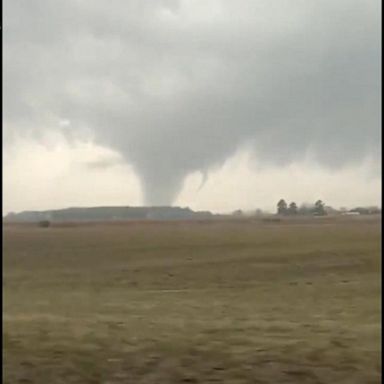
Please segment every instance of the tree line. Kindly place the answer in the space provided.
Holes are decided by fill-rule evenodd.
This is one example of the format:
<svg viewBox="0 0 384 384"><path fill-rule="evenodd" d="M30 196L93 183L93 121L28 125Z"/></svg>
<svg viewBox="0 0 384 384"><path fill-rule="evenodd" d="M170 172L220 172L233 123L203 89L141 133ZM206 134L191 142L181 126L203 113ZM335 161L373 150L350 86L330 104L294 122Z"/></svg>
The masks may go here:
<svg viewBox="0 0 384 384"><path fill-rule="evenodd" d="M280 199L277 205L277 215L286 215L311 214L319 216L323 216L327 214L325 207L325 205L322 200L317 200L313 206L304 206L298 207L296 203L294 202L289 203L289 206L284 199Z"/></svg>

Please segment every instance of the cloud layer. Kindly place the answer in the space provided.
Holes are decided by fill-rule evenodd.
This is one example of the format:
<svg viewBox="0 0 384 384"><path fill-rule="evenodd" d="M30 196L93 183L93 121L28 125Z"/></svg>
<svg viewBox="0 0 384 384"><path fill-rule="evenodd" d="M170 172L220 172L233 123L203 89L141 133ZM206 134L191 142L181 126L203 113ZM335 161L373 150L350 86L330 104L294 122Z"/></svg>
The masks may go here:
<svg viewBox="0 0 384 384"><path fill-rule="evenodd" d="M241 147L253 153L259 164L267 166L288 165L310 157L323 167L338 168L361 163L368 155L379 170L380 146L380 2L375 0L313 0L241 1L167 1L145 2L137 0L94 1L66 0L6 0L4 4L4 137L6 143L21 135L43 136L45 130L60 130L70 139L92 136L96 143L117 151L132 165L141 182L146 204L169 204L177 198L186 176L197 171L205 173L221 165Z"/></svg>

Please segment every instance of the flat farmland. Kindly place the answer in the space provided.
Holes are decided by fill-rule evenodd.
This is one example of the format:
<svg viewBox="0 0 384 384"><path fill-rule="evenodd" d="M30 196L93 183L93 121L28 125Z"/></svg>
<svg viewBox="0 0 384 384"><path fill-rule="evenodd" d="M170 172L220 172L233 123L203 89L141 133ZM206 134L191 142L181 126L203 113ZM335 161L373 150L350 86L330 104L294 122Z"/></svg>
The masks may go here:
<svg viewBox="0 0 384 384"><path fill-rule="evenodd" d="M351 217L269 222L246 220L237 221L88 224L55 225L44 229L33 225L3 225L3 379L5 383L67 384L78 383L227 383L381 383L381 218Z"/></svg>

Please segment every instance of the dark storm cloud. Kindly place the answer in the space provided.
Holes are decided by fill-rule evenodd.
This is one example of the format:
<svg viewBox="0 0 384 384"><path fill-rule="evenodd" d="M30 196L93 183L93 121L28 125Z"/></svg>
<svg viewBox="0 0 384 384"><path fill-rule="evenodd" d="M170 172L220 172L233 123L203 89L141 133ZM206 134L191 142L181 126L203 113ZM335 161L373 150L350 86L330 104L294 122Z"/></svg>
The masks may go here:
<svg viewBox="0 0 384 384"><path fill-rule="evenodd" d="M337 167L359 161L369 154L379 160L380 146L380 2L363 0L315 1L244 1L240 3L229 1L144 1L6 0L4 6L4 119L7 135L12 135L12 131L48 129L56 119L69 119L73 130L90 129L100 143L118 150L135 168L141 180L147 203L160 204L170 203L176 196L186 175L197 170L204 172L223 161L242 145L252 147L259 161L283 164L303 158L308 151L324 166Z"/></svg>

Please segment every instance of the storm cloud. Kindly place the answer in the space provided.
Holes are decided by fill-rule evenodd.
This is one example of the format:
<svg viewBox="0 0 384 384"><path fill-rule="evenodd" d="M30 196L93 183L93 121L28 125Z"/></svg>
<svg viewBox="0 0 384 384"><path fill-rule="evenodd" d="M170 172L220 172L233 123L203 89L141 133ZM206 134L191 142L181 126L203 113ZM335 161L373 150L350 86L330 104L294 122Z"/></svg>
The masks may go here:
<svg viewBox="0 0 384 384"><path fill-rule="evenodd" d="M5 143L20 135L39 135L43 130L59 129L70 138L80 134L91 135L96 142L119 152L138 173L147 204L160 205L173 203L186 176L196 171L206 172L222 163L242 147L253 152L259 163L288 165L309 156L324 167L338 168L372 158L379 168L380 150L381 96L380 25L381 3L375 0L319 0L233 1L174 0L162 1L116 0L112 2L89 0L5 0L4 5L3 117Z"/></svg>

